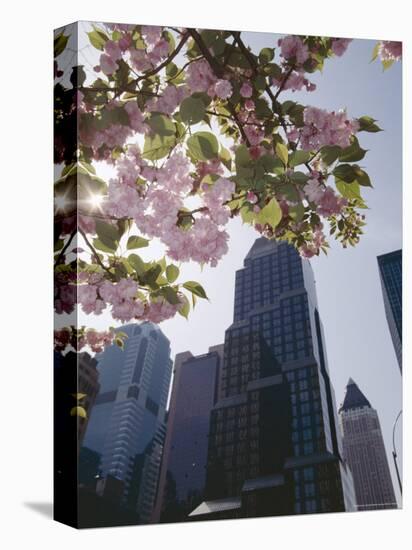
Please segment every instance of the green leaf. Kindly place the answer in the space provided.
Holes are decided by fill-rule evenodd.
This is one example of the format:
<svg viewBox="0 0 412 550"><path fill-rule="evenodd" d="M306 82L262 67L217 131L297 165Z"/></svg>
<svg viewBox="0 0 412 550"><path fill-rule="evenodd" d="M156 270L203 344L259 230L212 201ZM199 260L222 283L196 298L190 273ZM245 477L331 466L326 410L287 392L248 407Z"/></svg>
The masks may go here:
<svg viewBox="0 0 412 550"><path fill-rule="evenodd" d="M377 42L374 47L372 54L371 62L376 60L376 59L378 56L380 47L380 43L378 42Z"/></svg>
<svg viewBox="0 0 412 550"><path fill-rule="evenodd" d="M248 149L245 145L242 144L236 149L235 154L235 162L237 169L240 167L248 167L250 164L252 160L250 153Z"/></svg>
<svg viewBox="0 0 412 550"><path fill-rule="evenodd" d="M176 128L174 123L172 122L170 118L164 115L159 113L154 113L147 122L150 127L154 133L162 137L167 136L174 136L176 132Z"/></svg>
<svg viewBox="0 0 412 550"><path fill-rule="evenodd" d="M384 71L388 69L393 65L394 61L393 59L389 60L382 60L382 66Z"/></svg>
<svg viewBox="0 0 412 550"><path fill-rule="evenodd" d="M332 164L334 162L339 158L339 155L342 150L339 146L325 146L321 148L320 154L323 162L328 166Z"/></svg>
<svg viewBox="0 0 412 550"><path fill-rule="evenodd" d="M350 183L356 180L356 174L354 166L347 164L343 164L336 166L332 172L335 177L347 183Z"/></svg>
<svg viewBox="0 0 412 550"><path fill-rule="evenodd" d="M165 297L165 298L170 304L175 305L179 304L180 300L178 295L177 290L169 286L165 287L164 287L160 290L159 294Z"/></svg>
<svg viewBox="0 0 412 550"><path fill-rule="evenodd" d="M97 249L107 253L111 253L112 254L116 252L117 248L117 243L113 242L109 243L105 243L100 240L101 239L95 238L93 241L93 247Z"/></svg>
<svg viewBox="0 0 412 550"><path fill-rule="evenodd" d="M181 102L180 109L180 115L183 122L190 125L199 123L203 118L206 111L204 103L200 98L188 97Z"/></svg>
<svg viewBox="0 0 412 550"><path fill-rule="evenodd" d="M376 120L369 116L363 116L358 119L358 121L360 126L359 131L374 132L372 133L378 132L383 130L376 124L375 125Z"/></svg>
<svg viewBox="0 0 412 550"><path fill-rule="evenodd" d="M139 236L131 236L128 238L127 245L127 249L134 249L138 248L147 247L149 244L149 240Z"/></svg>
<svg viewBox="0 0 412 550"><path fill-rule="evenodd" d="M219 158L226 168L230 171L231 171L232 167L232 158L230 153L228 149L221 147Z"/></svg>
<svg viewBox="0 0 412 550"><path fill-rule="evenodd" d="M87 33L89 38L90 43L96 48L100 50L103 50L106 43L108 41L108 37L102 32L95 29L95 30L92 31Z"/></svg>
<svg viewBox="0 0 412 550"><path fill-rule="evenodd" d="M255 214L253 210L253 207L249 204L245 204L247 205L242 206L240 210L240 213L243 223L247 223L251 224L254 220L256 215Z"/></svg>
<svg viewBox="0 0 412 550"><path fill-rule="evenodd" d="M87 413L86 411L83 407L79 406L75 406L77 407L73 407L70 411L70 416L77 416L83 418L87 418Z"/></svg>
<svg viewBox="0 0 412 550"><path fill-rule="evenodd" d="M188 290L193 294L199 297L204 299L208 299L205 291L201 285L195 281L188 281L183 284L184 288Z"/></svg>
<svg viewBox="0 0 412 550"><path fill-rule="evenodd" d="M54 252L56 252L63 248L65 241L62 239L58 239L54 244Z"/></svg>
<svg viewBox="0 0 412 550"><path fill-rule="evenodd" d="M264 206L256 216L255 219L256 222L262 225L268 224L273 230L278 225L282 218L282 212L278 202L274 196L268 204Z"/></svg>
<svg viewBox="0 0 412 550"><path fill-rule="evenodd" d="M70 36L64 36L62 33L54 38L54 56L55 58L59 56L64 50L66 48L69 37Z"/></svg>
<svg viewBox="0 0 412 550"><path fill-rule="evenodd" d="M356 176L356 180L361 186L372 187L372 185L368 174L362 169L358 166L354 164L354 169Z"/></svg>
<svg viewBox="0 0 412 550"><path fill-rule="evenodd" d="M146 136L144 144L143 157L148 160L158 160L163 158L168 155L171 149L175 144L176 140L174 136L166 136L162 137L158 135L153 136L155 137Z"/></svg>
<svg viewBox="0 0 412 550"><path fill-rule="evenodd" d="M304 163L309 162L308 161L310 157L310 152L301 150L297 150L293 152L292 152L289 158L289 165L290 167L294 167Z"/></svg>
<svg viewBox="0 0 412 550"><path fill-rule="evenodd" d="M96 220L96 233L100 242L105 246L114 252L116 251L119 243L119 233L118 228L108 223L103 222L100 220Z"/></svg>
<svg viewBox="0 0 412 550"><path fill-rule="evenodd" d="M299 223L303 218L305 213L305 209L302 203L300 201L298 204L289 208L289 214L291 217L295 222L295 223Z"/></svg>
<svg viewBox="0 0 412 550"><path fill-rule="evenodd" d="M277 142L276 145L275 150L277 155L285 166L287 166L288 162L288 150L286 146L282 143Z"/></svg>
<svg viewBox="0 0 412 550"><path fill-rule="evenodd" d="M351 145L343 149L339 155L339 160L345 162L351 162L358 161L363 159L367 151L360 147L358 139L354 135L353 140Z"/></svg>
<svg viewBox="0 0 412 550"><path fill-rule="evenodd" d="M184 295L180 297L181 304L179 308L178 309L178 313L187 319L190 312L190 303L186 296L184 296Z"/></svg>
<svg viewBox="0 0 412 550"><path fill-rule="evenodd" d="M169 283L171 283L175 282L179 275L180 271L178 267L172 264L171 264L167 266L166 271L166 277Z"/></svg>
<svg viewBox="0 0 412 550"><path fill-rule="evenodd" d="M336 187L342 196L347 199L361 199L360 188L359 183L355 182L348 184L343 181L344 180L335 179L335 183Z"/></svg>
<svg viewBox="0 0 412 550"><path fill-rule="evenodd" d="M190 153L196 160L206 161L218 157L219 145L215 135L209 132L197 132L190 137L187 141L187 145Z"/></svg>
<svg viewBox="0 0 412 550"><path fill-rule="evenodd" d="M308 181L309 177L308 175L302 172L298 171L297 172L293 172L289 177L291 181L297 184L302 185L306 183Z"/></svg>
<svg viewBox="0 0 412 550"><path fill-rule="evenodd" d="M263 64L269 63L273 59L274 55L274 48L270 48L266 47L260 51L259 56L259 61Z"/></svg>
<svg viewBox="0 0 412 550"><path fill-rule="evenodd" d="M144 274L146 270L145 262L138 255L134 254L130 254L127 259L129 264L130 264L139 276L140 276Z"/></svg>

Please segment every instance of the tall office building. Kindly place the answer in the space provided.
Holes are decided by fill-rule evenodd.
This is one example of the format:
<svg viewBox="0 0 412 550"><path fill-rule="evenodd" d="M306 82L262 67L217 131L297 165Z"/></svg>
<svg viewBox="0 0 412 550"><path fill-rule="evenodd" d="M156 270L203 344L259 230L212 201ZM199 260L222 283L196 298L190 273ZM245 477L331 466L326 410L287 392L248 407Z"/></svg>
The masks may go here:
<svg viewBox="0 0 412 550"><path fill-rule="evenodd" d="M353 510L355 506L353 484L350 472L343 460L334 394L328 372L325 344L317 303L314 278L309 261L301 259L295 249L287 244L258 238L245 258L243 269L236 273L234 321L225 333L224 356L220 398L212 410L208 454L206 498L189 516L193 519L208 519Z"/></svg>
<svg viewBox="0 0 412 550"><path fill-rule="evenodd" d="M138 522L145 523L149 522L153 510L165 433L165 414L172 367L169 341L158 327L150 323L125 325L120 330L128 334L123 351L114 345L106 349L99 357L98 369L101 387L94 406L84 440L84 447L101 455L99 471L104 478L115 479L123 484L122 505L137 512ZM104 483L99 484L104 488Z"/></svg>
<svg viewBox="0 0 412 550"><path fill-rule="evenodd" d="M211 410L217 400L219 389L219 376L223 354L223 345L211 347L208 353L195 357L189 352L178 353L175 359L173 383L168 414L167 431L159 485L157 504L153 520L155 522L187 521L189 514L204 498L209 427Z"/></svg>
<svg viewBox="0 0 412 550"><path fill-rule="evenodd" d="M353 380L349 379L344 400L339 410L341 428L343 436L343 443L344 453L352 472L354 483L358 510L371 510L397 508L395 496L377 411L373 409L370 403Z"/></svg>
<svg viewBox="0 0 412 550"><path fill-rule="evenodd" d="M402 371L402 250L399 250L378 256L378 262L384 302L385 311L392 339L400 370Z"/></svg>

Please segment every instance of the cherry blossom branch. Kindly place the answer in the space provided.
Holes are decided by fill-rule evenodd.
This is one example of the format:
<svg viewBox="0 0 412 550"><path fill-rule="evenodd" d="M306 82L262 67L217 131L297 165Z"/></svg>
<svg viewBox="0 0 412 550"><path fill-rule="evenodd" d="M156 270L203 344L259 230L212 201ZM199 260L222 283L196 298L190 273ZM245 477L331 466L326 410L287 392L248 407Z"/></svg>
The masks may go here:
<svg viewBox="0 0 412 550"><path fill-rule="evenodd" d="M64 254L70 245L73 239L77 232L76 228L71 234L68 240L56 259L54 265L55 268L59 263Z"/></svg>
<svg viewBox="0 0 412 550"><path fill-rule="evenodd" d="M99 254L98 254L93 246L88 239L85 233L82 229L78 229L88 247L92 252L98 264L109 274L111 279L114 276L111 272L104 264L101 260Z"/></svg>
<svg viewBox="0 0 412 550"><path fill-rule="evenodd" d="M208 62L211 68L215 74L219 79L224 77L224 69L211 54L209 50L198 32L194 29L189 29L188 32L192 37L195 42L198 46L201 52L205 58ZM249 140L245 132L242 124L238 117L236 112L235 107L232 102L228 98L227 103L230 111L238 127L242 137L249 147L250 145Z"/></svg>

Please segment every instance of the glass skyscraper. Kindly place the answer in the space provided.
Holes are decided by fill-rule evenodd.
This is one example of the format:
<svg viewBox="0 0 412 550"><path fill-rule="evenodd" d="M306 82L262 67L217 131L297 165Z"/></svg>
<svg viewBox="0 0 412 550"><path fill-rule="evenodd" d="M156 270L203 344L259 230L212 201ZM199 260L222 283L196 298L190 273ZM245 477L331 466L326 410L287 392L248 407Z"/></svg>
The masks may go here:
<svg viewBox="0 0 412 550"><path fill-rule="evenodd" d="M135 511L139 522L146 523L150 521L157 489L157 485L165 434L165 414L172 368L169 341L158 327L150 323L125 325L120 330L128 334L123 351L113 344L98 356L98 365L100 388L89 422L83 443L84 447L100 455L100 473L104 478L111 477L123 483L122 505Z"/></svg>
<svg viewBox="0 0 412 550"><path fill-rule="evenodd" d="M221 363L223 359L223 345L211 347L206 354L194 356L189 352L178 353L175 358L173 383L168 414L167 431L160 477L158 496L154 521L167 522L186 521L190 512L204 499L208 443L211 411L218 398Z"/></svg>
<svg viewBox="0 0 412 550"><path fill-rule="evenodd" d="M323 331L318 310L314 278L309 261L303 260L292 246L262 238L256 240L245 259L243 268L236 273L234 323L226 330L220 398L212 411L208 455L206 498L189 516L194 519L207 519L354 510L355 506L352 476L343 459L334 393L329 377Z"/></svg>
<svg viewBox="0 0 412 550"><path fill-rule="evenodd" d="M400 370L402 371L402 250L399 250L378 256L378 262L384 302L386 316Z"/></svg>
<svg viewBox="0 0 412 550"><path fill-rule="evenodd" d="M353 380L349 379L344 400L339 410L343 441L344 453L352 472L356 495L357 507L358 511L397 508L395 496L377 411L373 409L370 403Z"/></svg>

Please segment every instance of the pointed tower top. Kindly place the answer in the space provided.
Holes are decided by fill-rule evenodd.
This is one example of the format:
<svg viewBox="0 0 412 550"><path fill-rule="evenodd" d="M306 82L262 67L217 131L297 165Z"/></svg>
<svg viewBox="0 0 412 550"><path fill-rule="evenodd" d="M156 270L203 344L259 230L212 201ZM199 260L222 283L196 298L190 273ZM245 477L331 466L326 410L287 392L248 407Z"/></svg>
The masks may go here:
<svg viewBox="0 0 412 550"><path fill-rule="evenodd" d="M371 408L371 404L365 396L351 377L350 377L346 387L345 397L343 402L339 409L339 412L363 407L367 407Z"/></svg>

